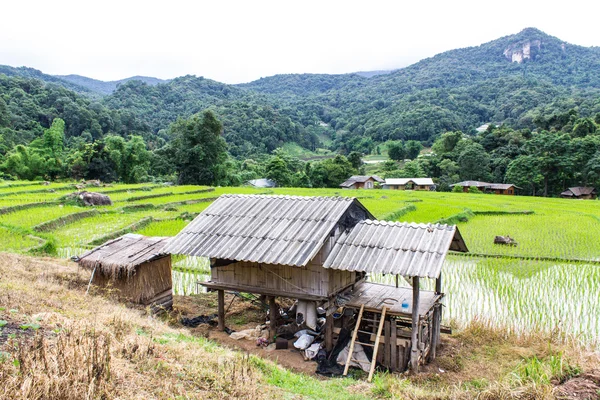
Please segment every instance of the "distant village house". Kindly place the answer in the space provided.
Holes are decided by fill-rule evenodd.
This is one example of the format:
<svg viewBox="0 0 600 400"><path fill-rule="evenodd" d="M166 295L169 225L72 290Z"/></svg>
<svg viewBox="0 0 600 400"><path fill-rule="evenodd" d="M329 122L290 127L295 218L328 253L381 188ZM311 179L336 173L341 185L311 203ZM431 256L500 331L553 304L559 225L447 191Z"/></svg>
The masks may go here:
<svg viewBox="0 0 600 400"><path fill-rule="evenodd" d="M380 184L386 182L379 177L375 175L369 176L353 176L341 184L339 185L344 189L373 189L375 182L380 183Z"/></svg>
<svg viewBox="0 0 600 400"><path fill-rule="evenodd" d="M516 189L521 189L514 184L492 183L485 182L479 181L463 181L449 186L452 187L459 186L463 188L463 192L467 193L472 186L478 189L483 192L491 193L501 195L516 195Z"/></svg>
<svg viewBox="0 0 600 400"><path fill-rule="evenodd" d="M595 188L591 187L572 187L561 193L561 197L565 198L578 199L597 199L597 192Z"/></svg>
<svg viewBox="0 0 600 400"><path fill-rule="evenodd" d="M276 182L270 179L262 178L260 179L249 180L247 183L249 185L256 188L272 188L276 187Z"/></svg>
<svg viewBox="0 0 600 400"><path fill-rule="evenodd" d="M397 190L411 190L428 191L435 190L435 184L431 178L389 178L385 180L384 189Z"/></svg>

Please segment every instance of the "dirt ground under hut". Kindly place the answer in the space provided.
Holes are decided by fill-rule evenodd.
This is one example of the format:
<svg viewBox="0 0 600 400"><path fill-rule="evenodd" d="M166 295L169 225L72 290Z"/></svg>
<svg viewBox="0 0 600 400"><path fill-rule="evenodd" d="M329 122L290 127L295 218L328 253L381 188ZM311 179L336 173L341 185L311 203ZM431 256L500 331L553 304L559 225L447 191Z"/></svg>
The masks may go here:
<svg viewBox="0 0 600 400"><path fill-rule="evenodd" d="M293 344L296 338L288 340L288 349L270 350L256 344L256 340L242 339L234 339L226 332L222 332L217 329L215 316L213 324L203 323L193 328L188 328L193 334L214 340L232 349L236 349L274 361L286 368L307 374L323 377L316 373L317 362L313 360L305 360L304 351L294 348ZM237 332L249 329L254 329L259 325L264 325L268 317L268 311L257 304L239 298L229 293L225 293L226 327L231 330ZM468 354L474 350L466 350L459 340L448 335L442 335L442 341L438 351L438 358L429 364L420 366L420 371L423 377L433 374L445 374L458 372L462 368L463 350ZM192 296L175 296L173 315L181 325L181 319L216 315L217 305L217 296L216 291ZM293 304L293 300L277 298L277 303L287 308ZM357 368L351 369L354 375L360 375L364 373ZM495 376L492 371L490 377ZM478 371L478 366L473 372Z"/></svg>

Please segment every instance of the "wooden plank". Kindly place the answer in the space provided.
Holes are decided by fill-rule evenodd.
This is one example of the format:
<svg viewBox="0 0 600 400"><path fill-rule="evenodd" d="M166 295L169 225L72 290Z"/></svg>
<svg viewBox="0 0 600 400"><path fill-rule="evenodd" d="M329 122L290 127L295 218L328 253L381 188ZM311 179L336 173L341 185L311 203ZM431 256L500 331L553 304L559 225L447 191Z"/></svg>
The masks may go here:
<svg viewBox="0 0 600 400"><path fill-rule="evenodd" d="M367 381L371 383L374 372L376 364L378 349L379 351L379 343L385 319L386 309L385 305L382 310L380 323L378 328L376 340L374 346L374 352L371 363L369 375Z"/></svg>
<svg viewBox="0 0 600 400"><path fill-rule="evenodd" d="M351 341L350 347L343 374L343 377L347 375L352 357L353 351L361 321L364 309L364 304L360 309Z"/></svg>
<svg viewBox="0 0 600 400"><path fill-rule="evenodd" d="M391 363L390 368L394 371L398 369L398 358L397 331L397 327L395 319L392 319L391 326L390 334L391 342L390 353Z"/></svg>
<svg viewBox="0 0 600 400"><path fill-rule="evenodd" d="M334 322L333 318L333 314L331 314L326 316L325 327L325 347L327 352L329 353L333 348L333 324Z"/></svg>
<svg viewBox="0 0 600 400"><path fill-rule="evenodd" d="M390 335L391 331L390 325L390 321L385 321L384 326L384 333L386 341L384 344L384 356L383 363L386 367L390 368L391 364L391 349L392 345L395 345Z"/></svg>
<svg viewBox="0 0 600 400"><path fill-rule="evenodd" d="M418 372L419 360L418 338L419 316L418 307L413 306L412 315L412 321L411 344L411 368L414 373ZM412 277L413 283L413 305L418 305L420 292L419 285L419 276Z"/></svg>
<svg viewBox="0 0 600 400"><path fill-rule="evenodd" d="M233 291L266 295L268 296L273 295L278 297L291 298L305 300L327 300L327 297L304 293L299 291L299 289L295 289L295 291L280 291L262 287L255 287L247 285L240 285L217 282L209 282L202 282L201 285L211 289L222 290L228 290Z"/></svg>
<svg viewBox="0 0 600 400"><path fill-rule="evenodd" d="M270 321L269 328L269 339L274 343L277 330L277 317L278 311L277 304L275 300L275 296L269 296L269 317Z"/></svg>
<svg viewBox="0 0 600 400"><path fill-rule="evenodd" d="M225 315L224 294L224 290L219 290L217 291L218 295L218 328L221 332L225 330Z"/></svg>

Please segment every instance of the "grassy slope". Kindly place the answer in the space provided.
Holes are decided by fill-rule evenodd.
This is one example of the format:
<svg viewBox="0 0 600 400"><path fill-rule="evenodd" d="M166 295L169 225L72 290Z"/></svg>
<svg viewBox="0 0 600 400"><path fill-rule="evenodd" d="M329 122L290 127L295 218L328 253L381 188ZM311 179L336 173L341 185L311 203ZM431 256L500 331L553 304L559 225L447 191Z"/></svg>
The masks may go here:
<svg viewBox="0 0 600 400"><path fill-rule="evenodd" d="M0 336L0 398L113 398L136 399L171 398L256 398L353 399L387 398L428 399L471 399L478 395L486 399L527 398L552 398L553 386L548 379L577 372L576 365L589 369L600 367L597 357L574 348L555 345L550 337L534 336L520 339L474 324L461 333L445 340L438 361L419 376L395 376L378 373L372 385L353 378L323 380L281 368L268 361L223 348L216 343L179 326L176 321L179 298L175 299L175 313L158 319L147 316L143 310L128 308L97 293L84 295L89 273L78 270L74 264L62 260L33 258L2 253L0 260L0 319L8 322ZM36 331L18 329L19 325L32 322L41 327ZM538 369L531 373L532 363Z"/></svg>

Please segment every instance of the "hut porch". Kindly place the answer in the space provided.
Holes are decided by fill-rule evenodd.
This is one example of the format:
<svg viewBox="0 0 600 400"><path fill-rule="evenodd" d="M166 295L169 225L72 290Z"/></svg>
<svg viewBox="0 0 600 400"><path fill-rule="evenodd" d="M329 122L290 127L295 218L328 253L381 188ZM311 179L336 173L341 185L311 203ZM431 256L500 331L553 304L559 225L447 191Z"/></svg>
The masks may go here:
<svg viewBox="0 0 600 400"><path fill-rule="evenodd" d="M354 323L354 329L358 329L358 343L374 348L378 344L376 362L390 370L402 372L409 368L409 363L413 370L418 369L418 365L435 358L435 350L439 343L442 301L444 294L433 291L421 290L417 287L410 288L367 282L363 282L355 287L349 294L350 298L344 307L354 309L357 315L359 309L363 308L363 317ZM377 332L383 315L384 320L383 331L378 341ZM418 286L418 279L413 278ZM418 304L417 308L412 306Z"/></svg>

